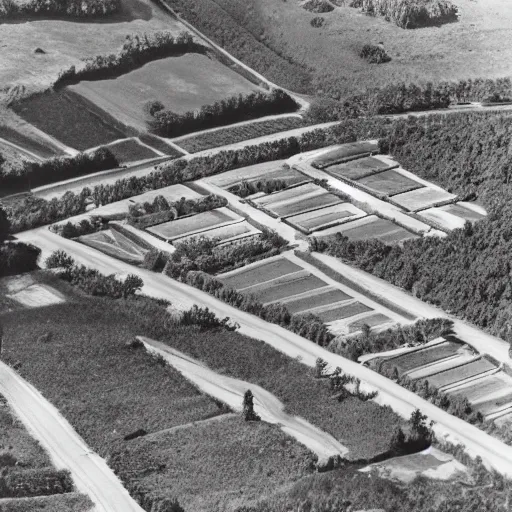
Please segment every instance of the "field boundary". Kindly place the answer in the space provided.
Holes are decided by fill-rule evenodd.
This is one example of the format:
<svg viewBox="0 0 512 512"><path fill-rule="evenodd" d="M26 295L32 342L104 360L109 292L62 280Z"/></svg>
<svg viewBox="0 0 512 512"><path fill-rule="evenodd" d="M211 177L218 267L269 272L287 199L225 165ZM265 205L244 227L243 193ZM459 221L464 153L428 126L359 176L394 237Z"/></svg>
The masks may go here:
<svg viewBox="0 0 512 512"><path fill-rule="evenodd" d="M364 296L397 314L402 316L408 320L413 321L417 320L419 318L400 306L376 294L374 294L370 291L352 280L342 275L317 259L312 253L295 250L294 253L297 257L314 266L332 279L354 290Z"/></svg>

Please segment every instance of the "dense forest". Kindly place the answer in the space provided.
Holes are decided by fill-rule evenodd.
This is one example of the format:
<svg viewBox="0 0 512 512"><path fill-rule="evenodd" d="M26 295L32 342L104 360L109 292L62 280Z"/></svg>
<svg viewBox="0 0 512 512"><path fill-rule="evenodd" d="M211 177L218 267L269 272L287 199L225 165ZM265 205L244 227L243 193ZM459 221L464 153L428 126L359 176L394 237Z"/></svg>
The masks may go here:
<svg viewBox="0 0 512 512"><path fill-rule="evenodd" d="M444 239L429 237L407 242L402 246L388 246L378 241L352 242L340 235L325 242L314 243L313 248L333 255L406 289L422 299L440 306L445 310L467 319L494 334L512 342L512 286L510 256L512 250L512 115L488 115L459 115L412 118L393 124L387 136L381 140L381 149L390 153L407 169L455 193L467 200L476 200L488 209L488 218L473 225L466 224L465 228L454 230Z"/></svg>

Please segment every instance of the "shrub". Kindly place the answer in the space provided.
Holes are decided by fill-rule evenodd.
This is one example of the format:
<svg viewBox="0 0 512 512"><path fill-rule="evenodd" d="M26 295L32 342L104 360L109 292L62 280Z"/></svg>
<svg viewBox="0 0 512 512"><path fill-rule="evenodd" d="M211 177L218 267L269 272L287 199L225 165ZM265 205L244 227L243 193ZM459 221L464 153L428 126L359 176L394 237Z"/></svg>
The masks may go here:
<svg viewBox="0 0 512 512"><path fill-rule="evenodd" d="M97 232L107 228L107 224L102 221L102 219L96 216L93 216L89 219L83 219L77 224L70 222L64 224L52 225L50 228L51 231L67 239L71 239Z"/></svg>
<svg viewBox="0 0 512 512"><path fill-rule="evenodd" d="M0 245L0 277L28 272L29 272L38 268L37 262L41 252L41 250L33 245L21 243L12 243L8 242Z"/></svg>
<svg viewBox="0 0 512 512"><path fill-rule="evenodd" d="M263 179L261 180L248 182L244 180L240 183L229 188L228 191L240 197L244 198L258 192L263 192L268 194L285 189L288 185L286 180L274 179Z"/></svg>
<svg viewBox="0 0 512 512"><path fill-rule="evenodd" d="M73 483L69 471L65 470L55 470L52 468L37 468L39 469L9 470L0 477L0 497L5 498L14 497L19 498L67 493L73 491Z"/></svg>
<svg viewBox="0 0 512 512"><path fill-rule="evenodd" d="M148 126L152 132L165 137L174 137L186 134L194 131L232 124L238 122L270 115L297 111L299 105L285 92L279 89L275 89L269 93L255 92L244 96L240 95L219 101L211 105L206 105L196 111L179 114L166 110L156 111Z"/></svg>
<svg viewBox="0 0 512 512"><path fill-rule="evenodd" d="M321 17L322 16L318 16L311 19L310 24L315 28L319 28L323 26L325 22L325 18Z"/></svg>
<svg viewBox="0 0 512 512"><path fill-rule="evenodd" d="M391 61L391 57L389 56L381 45L365 44L362 49L360 53L360 57L371 63L379 64L384 63Z"/></svg>
<svg viewBox="0 0 512 512"><path fill-rule="evenodd" d="M330 12L334 10L334 8L328 1L324 0L309 0L302 4L302 8L310 12L317 13L325 13Z"/></svg>

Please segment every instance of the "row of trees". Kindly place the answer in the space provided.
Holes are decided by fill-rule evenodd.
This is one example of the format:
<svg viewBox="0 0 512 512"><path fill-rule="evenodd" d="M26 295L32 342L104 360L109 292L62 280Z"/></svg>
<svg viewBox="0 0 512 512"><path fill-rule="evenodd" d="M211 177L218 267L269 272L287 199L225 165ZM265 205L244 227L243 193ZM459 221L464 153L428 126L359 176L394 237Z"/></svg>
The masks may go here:
<svg viewBox="0 0 512 512"><path fill-rule="evenodd" d="M298 106L291 96L280 89L275 89L268 93L256 92L245 95L240 94L214 103L210 105L205 105L196 111L190 111L184 114L179 114L165 109L163 105L158 102L151 103L146 110L153 116L148 124L152 132L165 137L175 137L197 131L220 126L224 126L243 121L271 115L297 111Z"/></svg>
<svg viewBox="0 0 512 512"><path fill-rule="evenodd" d="M100 80L117 77L141 66L151 61L192 52L199 53L206 53L207 49L194 41L193 36L187 32L183 32L176 37L170 32L159 31L151 34L133 35L127 35L121 51L116 54L100 55L87 59L84 66L77 70L74 65L61 73L54 84L54 88L77 83L83 80Z"/></svg>
<svg viewBox="0 0 512 512"><path fill-rule="evenodd" d="M48 16L90 18L101 17L119 12L121 8L121 0L30 0L26 1L4 0L0 0L0 19L9 19L24 16L35 16L39 17Z"/></svg>
<svg viewBox="0 0 512 512"><path fill-rule="evenodd" d="M151 226L174 220L181 217L213 210L227 205L227 200L220 196L212 194L196 199L187 199L183 196L179 201L170 202L161 195L156 197L152 202L129 204L128 222L132 225L140 229L144 229Z"/></svg>
<svg viewBox="0 0 512 512"><path fill-rule="evenodd" d="M287 188L288 184L286 180L278 179L263 179L251 181L243 180L241 183L231 186L228 191L240 197L244 198L256 193L261 192L268 194Z"/></svg>
<svg viewBox="0 0 512 512"><path fill-rule="evenodd" d="M107 148L100 148L90 153L80 153L72 157L56 157L40 162L24 162L20 165L12 166L2 166L0 160L0 186L2 190L11 193L16 193L40 186L94 173L118 167L119 163L113 153Z"/></svg>

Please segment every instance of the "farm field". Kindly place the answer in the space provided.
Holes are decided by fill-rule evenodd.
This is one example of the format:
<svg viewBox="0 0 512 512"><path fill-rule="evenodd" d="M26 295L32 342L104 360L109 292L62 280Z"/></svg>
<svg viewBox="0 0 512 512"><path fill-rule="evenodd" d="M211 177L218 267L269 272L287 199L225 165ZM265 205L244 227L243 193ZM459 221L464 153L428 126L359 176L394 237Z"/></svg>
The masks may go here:
<svg viewBox="0 0 512 512"><path fill-rule="evenodd" d="M353 205L349 203L341 203L332 206L316 210L293 216L287 217L287 222L300 229L310 233L318 230L325 229L334 225L342 223L349 219L354 220L366 216L366 213Z"/></svg>
<svg viewBox="0 0 512 512"><path fill-rule="evenodd" d="M256 228L247 221L244 221L232 223L231 224L213 228L198 234L188 235L175 241L178 243L199 236L203 236L212 239L217 239L219 244L234 242L245 238L257 236L261 234L260 230Z"/></svg>
<svg viewBox="0 0 512 512"><path fill-rule="evenodd" d="M139 161L158 157L160 155L148 147L141 144L135 139L130 139L114 143L107 146L107 147L114 155L121 165Z"/></svg>
<svg viewBox="0 0 512 512"><path fill-rule="evenodd" d="M242 221L242 217L234 213L227 208L219 208L214 210L196 214L187 217L181 218L148 228L147 231L160 237L168 241L173 241L185 237L201 234L213 228Z"/></svg>
<svg viewBox="0 0 512 512"><path fill-rule="evenodd" d="M312 166L321 169L353 159L366 157L374 153L379 153L379 147L377 142L367 141L362 141L360 142L356 142L344 144L334 149L325 152L321 155L314 159L311 163Z"/></svg>
<svg viewBox="0 0 512 512"><path fill-rule="evenodd" d="M69 86L68 89L82 96L120 122L141 131L147 131L146 122L150 119L144 111L144 106L149 100L160 100L166 108L178 113L184 113L235 95L251 93L259 88L234 71L214 59L204 55L192 53L177 57L170 57L150 62L139 68L114 79L91 81L83 81L76 85Z"/></svg>
<svg viewBox="0 0 512 512"><path fill-rule="evenodd" d="M362 325L367 325L371 328L379 328L392 322L392 319L385 315L380 313L375 313L364 317L354 321L348 324L349 333L353 333L359 331L364 326Z"/></svg>
<svg viewBox="0 0 512 512"><path fill-rule="evenodd" d="M227 273L218 277L225 285L240 290L255 285L262 282L262 275L268 281L282 277L302 270L302 268L285 258L278 257L278 258L264 260L255 265L232 272Z"/></svg>
<svg viewBox="0 0 512 512"><path fill-rule="evenodd" d="M202 134L184 137L174 141L183 149L190 153L194 153L208 149L218 147L277 133L302 127L304 122L300 117L295 116L291 117L262 121L216 130Z"/></svg>
<svg viewBox="0 0 512 512"><path fill-rule="evenodd" d="M81 59L99 55L106 55L117 52L122 46L128 34L140 34L158 31L169 31L177 35L185 29L182 25L149 0L122 0L122 12L99 22L93 22L86 20L70 20L44 19L2 24L3 49L0 61L0 82L7 88L15 86L11 91L13 96L43 91L53 84L61 71L73 65L81 66ZM36 47L42 48L45 53L40 55L33 52Z"/></svg>
<svg viewBox="0 0 512 512"><path fill-rule="evenodd" d="M457 198L455 195L438 188L423 187L412 191L393 196L393 201L407 210L412 211L416 211L432 207L439 203L447 201L453 201Z"/></svg>
<svg viewBox="0 0 512 512"><path fill-rule="evenodd" d="M323 169L328 173L338 178L353 180L357 180L381 171L389 170L398 167L398 164L389 164L375 157L365 157L345 163L336 164Z"/></svg>
<svg viewBox="0 0 512 512"><path fill-rule="evenodd" d="M462 366L441 372L428 378L430 384L435 387L439 388L452 385L463 380L470 378L485 372L496 368L495 365L483 358L470 362Z"/></svg>
<svg viewBox="0 0 512 512"><path fill-rule="evenodd" d="M287 299L282 301L283 303L292 314L306 312L314 308L318 308L322 306L329 306L335 303L352 299L349 295L338 289L334 288L322 288L316 291L308 292L304 297Z"/></svg>
<svg viewBox="0 0 512 512"><path fill-rule="evenodd" d="M473 350L468 348L464 348L459 351L457 355L448 357L446 358L422 367L409 371L407 375L411 380L428 379L429 376L469 362L475 358L475 354Z"/></svg>
<svg viewBox="0 0 512 512"><path fill-rule="evenodd" d="M331 236L340 233L352 240L360 240L379 239L385 243L397 243L416 238L419 236L411 232L386 219L383 219L374 215L370 215L363 218L317 232L314 235L320 237Z"/></svg>
<svg viewBox="0 0 512 512"><path fill-rule="evenodd" d="M325 323L333 322L337 320L343 319L354 316L371 311L373 311L370 307L357 301L351 303L346 305L332 306L329 308L323 308L320 310L314 310L313 313L322 319Z"/></svg>
<svg viewBox="0 0 512 512"><path fill-rule="evenodd" d="M6 124L0 124L0 137L11 143L18 145L42 158L50 158L56 156L60 156L64 153L58 148L47 141L43 141L40 137L36 137L31 126L22 126L24 128L29 130L29 133L21 133L19 130L23 128L21 126L16 129ZM12 122L12 113L9 120L6 115L5 117L6 112L0 109L0 115L4 118L2 122Z"/></svg>
<svg viewBox="0 0 512 512"><path fill-rule="evenodd" d="M458 229L463 228L466 222L475 222L485 218L485 215L464 205L464 203L455 203L439 207L430 208L420 211L419 215L427 220L437 224L446 229Z"/></svg>
<svg viewBox="0 0 512 512"><path fill-rule="evenodd" d="M387 170L365 177L357 179L357 183L367 187L373 192L389 196L410 191L424 186L419 182L411 179L403 175L398 171L394 170Z"/></svg>
<svg viewBox="0 0 512 512"><path fill-rule="evenodd" d="M94 512L94 505L87 496L74 492L63 494L57 494L49 496L42 496L30 498L22 498L2 499L2 512L90 512Z"/></svg>
<svg viewBox="0 0 512 512"><path fill-rule="evenodd" d="M271 212L275 215L282 218L329 206L340 203L342 201L336 196L327 192L321 187L312 183L303 185L254 199L254 203L258 206Z"/></svg>
<svg viewBox="0 0 512 512"><path fill-rule="evenodd" d="M505 394L508 390L512 390L512 379L502 372L498 372L492 375L485 376L480 379L476 379L470 384L454 389L449 393L452 395L460 395L464 396L472 403L479 403L488 399L492 395L498 396Z"/></svg>
<svg viewBox="0 0 512 512"><path fill-rule="evenodd" d="M139 245L133 241L114 229L108 229L80 237L76 240L84 244L98 250L110 256L114 257L130 264L139 265L143 262L148 249Z"/></svg>
<svg viewBox="0 0 512 512"><path fill-rule="evenodd" d="M308 182L313 181L292 168L285 166L286 160L275 160L233 170L204 178L206 182L224 189L228 189L244 181L250 182L269 178L270 179L277 178L287 180L296 180L301 177Z"/></svg>
<svg viewBox="0 0 512 512"><path fill-rule="evenodd" d="M183 156L184 154L161 138L152 134L145 133L139 135L138 139L145 144L158 151L166 155L172 156L176 158Z"/></svg>
<svg viewBox="0 0 512 512"><path fill-rule="evenodd" d="M83 99L78 95L70 91L61 90L59 91L49 91L35 95L18 103L12 105L13 110L26 121L52 136L69 147L80 151L106 144L115 140L127 138L128 133L104 112L90 104L85 104Z"/></svg>
<svg viewBox="0 0 512 512"><path fill-rule="evenodd" d="M443 359L455 356L463 346L461 344L450 341L447 341L401 355L386 359L381 366L391 369L396 367L400 375L412 371L439 361Z"/></svg>

